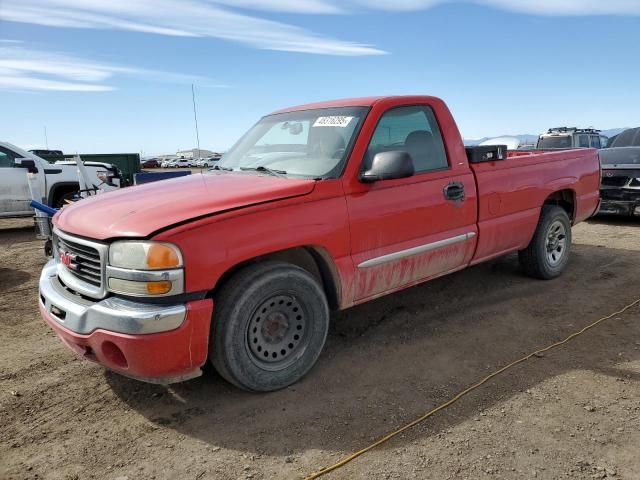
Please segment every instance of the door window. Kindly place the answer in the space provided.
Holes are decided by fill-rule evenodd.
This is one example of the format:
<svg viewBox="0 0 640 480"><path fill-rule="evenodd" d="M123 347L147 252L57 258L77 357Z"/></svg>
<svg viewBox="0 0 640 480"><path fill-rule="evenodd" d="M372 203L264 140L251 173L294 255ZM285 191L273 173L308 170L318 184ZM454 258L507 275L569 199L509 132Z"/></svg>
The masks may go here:
<svg viewBox="0 0 640 480"><path fill-rule="evenodd" d="M592 136L591 139L591 147L594 148L600 149L601 148L601 144L600 137L598 136Z"/></svg>
<svg viewBox="0 0 640 480"><path fill-rule="evenodd" d="M8 168L15 167L15 159L18 158L14 152L3 147L0 147L0 168Z"/></svg>
<svg viewBox="0 0 640 480"><path fill-rule="evenodd" d="M369 165L375 154L386 151L406 151L410 154L413 161L416 173L443 169L449 167L443 140L439 127L432 109L426 106L411 106L391 109L382 116L374 132L367 151L365 167Z"/></svg>

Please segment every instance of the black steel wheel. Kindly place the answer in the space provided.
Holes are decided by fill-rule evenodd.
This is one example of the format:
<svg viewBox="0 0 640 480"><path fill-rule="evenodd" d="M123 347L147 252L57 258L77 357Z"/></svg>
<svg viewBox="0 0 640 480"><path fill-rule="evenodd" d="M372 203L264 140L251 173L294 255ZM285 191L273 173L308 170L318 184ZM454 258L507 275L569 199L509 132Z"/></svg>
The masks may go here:
<svg viewBox="0 0 640 480"><path fill-rule="evenodd" d="M210 345L210 359L216 369L224 378L241 388L253 391L271 391L286 387L297 381L310 370L317 360L325 343L329 322L329 310L325 294L318 280L305 270L296 266L279 262L266 262L242 269L222 287L214 299L214 312Z"/></svg>
<svg viewBox="0 0 640 480"><path fill-rule="evenodd" d="M274 371L286 368L304 353L310 339L305 326L308 317L303 306L294 293L288 294L278 294L267 299L256 309L249 323L247 334L247 344L252 361L262 369Z"/></svg>

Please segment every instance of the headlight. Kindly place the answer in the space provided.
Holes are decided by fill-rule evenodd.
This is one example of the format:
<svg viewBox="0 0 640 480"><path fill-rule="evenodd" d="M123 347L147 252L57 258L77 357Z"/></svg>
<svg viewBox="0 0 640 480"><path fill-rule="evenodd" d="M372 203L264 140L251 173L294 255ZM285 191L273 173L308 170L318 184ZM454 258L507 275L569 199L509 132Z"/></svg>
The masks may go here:
<svg viewBox="0 0 640 480"><path fill-rule="evenodd" d="M118 241L110 245L109 252L109 264L107 268L107 283L111 292L134 296L163 296L180 294L184 292L184 279L182 254L176 246L168 243L147 241Z"/></svg>
<svg viewBox="0 0 640 480"><path fill-rule="evenodd" d="M176 246L166 243L142 241L121 241L112 243L109 249L109 264L115 267L146 270L177 268L182 266L182 256L180 251Z"/></svg>

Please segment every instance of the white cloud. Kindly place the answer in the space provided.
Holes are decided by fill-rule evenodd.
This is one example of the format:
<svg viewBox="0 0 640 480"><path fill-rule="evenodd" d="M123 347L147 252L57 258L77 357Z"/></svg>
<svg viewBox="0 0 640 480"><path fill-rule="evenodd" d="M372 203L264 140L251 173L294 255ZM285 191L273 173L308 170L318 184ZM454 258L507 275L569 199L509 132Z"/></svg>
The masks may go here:
<svg viewBox="0 0 640 480"><path fill-rule="evenodd" d="M610 0L606 1L600 0L475 0L479 3L519 12L542 15L580 16L595 15L640 15L640 1L636 0Z"/></svg>
<svg viewBox="0 0 640 480"><path fill-rule="evenodd" d="M232 7L254 10L282 12L313 14L335 14L344 12L343 8L335 3L319 0L209 0L209 2Z"/></svg>
<svg viewBox="0 0 640 480"><path fill-rule="evenodd" d="M424 10L441 4L450 2L450 0L351 0L356 4L360 4L361 7L372 9L395 11L411 11Z"/></svg>
<svg viewBox="0 0 640 480"><path fill-rule="evenodd" d="M640 0L610 0L606 1L600 0L466 0L466 2L499 8L522 13L541 15L575 16L598 15L640 15ZM381 9L393 11L409 11L422 10L446 3L461 3L465 0L352 0L365 8Z"/></svg>
<svg viewBox="0 0 640 480"><path fill-rule="evenodd" d="M108 82L115 76L140 76L157 81L180 82L197 82L200 86L211 87L225 87L225 85L216 85L201 77L192 76L116 65L87 60L65 54L28 49L16 44L0 40L0 89L5 89L25 91L60 91L93 92L108 91L116 89Z"/></svg>
<svg viewBox="0 0 640 480"><path fill-rule="evenodd" d="M425 10L445 3L473 3L527 14L579 16L584 15L640 15L640 0L505 0L1 0L2 20L65 28L114 29L173 36L217 38L241 43L254 48L281 51L346 56L380 55L386 52L372 45L329 37L289 24L249 15L247 11L280 12L299 14L353 14L370 10L410 11ZM90 70L82 74L101 74Z"/></svg>
<svg viewBox="0 0 640 480"><path fill-rule="evenodd" d="M2 20L9 21L70 28L96 28L128 30L165 35L211 37L239 42L256 48L274 50L344 56L375 55L386 53L370 45L326 37L292 25L251 16L214 4L215 0L112 0L106 1L84 0L2 0ZM295 11L299 13L336 13L340 10L335 3L324 0L273 0L262 2L255 0L219 0L220 3L254 9L261 4L263 9L286 11Z"/></svg>
<svg viewBox="0 0 640 480"><path fill-rule="evenodd" d="M3 72L0 76L0 89L19 91L56 91L79 92L100 92L113 90L113 87L106 85L83 83L44 79L19 74L13 75Z"/></svg>

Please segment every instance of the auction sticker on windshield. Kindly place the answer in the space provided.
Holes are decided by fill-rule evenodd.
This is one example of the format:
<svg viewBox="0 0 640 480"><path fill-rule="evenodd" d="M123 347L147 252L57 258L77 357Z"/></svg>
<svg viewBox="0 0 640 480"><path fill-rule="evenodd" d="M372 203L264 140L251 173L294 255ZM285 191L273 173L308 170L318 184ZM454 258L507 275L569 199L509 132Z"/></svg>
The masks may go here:
<svg viewBox="0 0 640 480"><path fill-rule="evenodd" d="M321 116L323 117L318 117L312 127L347 127L350 122L354 117L350 116Z"/></svg>

